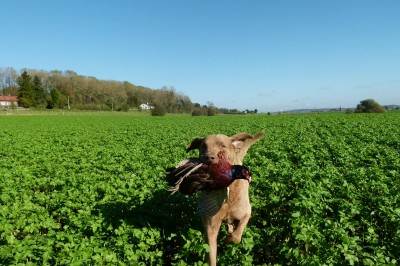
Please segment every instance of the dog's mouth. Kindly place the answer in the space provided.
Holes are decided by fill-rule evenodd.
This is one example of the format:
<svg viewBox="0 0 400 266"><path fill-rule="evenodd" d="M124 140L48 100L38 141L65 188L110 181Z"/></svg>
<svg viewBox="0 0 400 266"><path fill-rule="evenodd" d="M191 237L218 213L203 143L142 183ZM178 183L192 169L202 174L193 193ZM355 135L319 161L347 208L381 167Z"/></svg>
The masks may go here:
<svg viewBox="0 0 400 266"><path fill-rule="evenodd" d="M210 165L213 164L218 164L221 160L224 161L228 161L227 157L225 152L222 151L217 154L217 155L210 153L205 154L201 156L200 157L201 162L204 164Z"/></svg>
<svg viewBox="0 0 400 266"><path fill-rule="evenodd" d="M209 166L214 164L218 164L219 163L215 161L205 160L201 160L201 164L202 163L205 165Z"/></svg>

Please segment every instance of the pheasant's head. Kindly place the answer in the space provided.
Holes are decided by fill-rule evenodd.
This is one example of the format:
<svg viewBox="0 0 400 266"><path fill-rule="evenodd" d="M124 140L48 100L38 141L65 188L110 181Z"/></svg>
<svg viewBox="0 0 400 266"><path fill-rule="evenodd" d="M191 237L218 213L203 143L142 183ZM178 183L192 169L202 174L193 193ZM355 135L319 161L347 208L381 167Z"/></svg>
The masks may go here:
<svg viewBox="0 0 400 266"><path fill-rule="evenodd" d="M232 178L233 180L238 179L245 179L251 182L251 173L249 169L246 166L242 165L233 165L232 168Z"/></svg>

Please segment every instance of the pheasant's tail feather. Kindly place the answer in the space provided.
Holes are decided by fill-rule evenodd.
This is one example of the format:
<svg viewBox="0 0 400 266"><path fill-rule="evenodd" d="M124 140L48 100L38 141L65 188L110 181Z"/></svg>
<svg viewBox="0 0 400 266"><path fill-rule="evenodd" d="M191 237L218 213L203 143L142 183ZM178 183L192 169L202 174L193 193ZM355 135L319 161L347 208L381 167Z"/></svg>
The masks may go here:
<svg viewBox="0 0 400 266"><path fill-rule="evenodd" d="M195 166L199 164L197 162L196 164L196 159L187 159L178 163L176 167L171 167L166 169L168 173L167 174L166 178L169 185L172 186L183 176Z"/></svg>

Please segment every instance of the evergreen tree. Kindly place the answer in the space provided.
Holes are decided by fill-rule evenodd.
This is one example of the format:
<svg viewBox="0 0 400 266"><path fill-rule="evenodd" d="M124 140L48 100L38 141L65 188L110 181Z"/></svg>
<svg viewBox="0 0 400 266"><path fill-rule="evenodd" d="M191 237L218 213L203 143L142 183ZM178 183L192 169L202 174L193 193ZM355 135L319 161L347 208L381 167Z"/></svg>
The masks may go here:
<svg viewBox="0 0 400 266"><path fill-rule="evenodd" d="M33 81L32 87L34 95L35 102L35 106L41 105L45 103L46 98L46 94L39 77L35 75Z"/></svg>
<svg viewBox="0 0 400 266"><path fill-rule="evenodd" d="M59 107L60 98L60 94L58 90L56 88L52 88L50 92L50 95L47 99L47 104L46 108L49 109L53 109L55 107Z"/></svg>
<svg viewBox="0 0 400 266"><path fill-rule="evenodd" d="M17 78L17 82L19 87L18 92L19 106L23 107L28 108L34 105L35 103L35 99L33 91L32 80L30 76L28 75L26 71L25 71Z"/></svg>

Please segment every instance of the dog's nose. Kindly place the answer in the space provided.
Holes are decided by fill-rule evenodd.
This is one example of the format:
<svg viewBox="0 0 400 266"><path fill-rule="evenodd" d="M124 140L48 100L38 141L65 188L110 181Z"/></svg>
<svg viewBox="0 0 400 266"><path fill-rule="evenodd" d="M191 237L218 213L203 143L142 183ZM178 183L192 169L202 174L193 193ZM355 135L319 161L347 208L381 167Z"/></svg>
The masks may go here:
<svg viewBox="0 0 400 266"><path fill-rule="evenodd" d="M204 159L205 161L212 164L217 163L218 163L218 157L214 155L210 154L206 155L205 154Z"/></svg>

